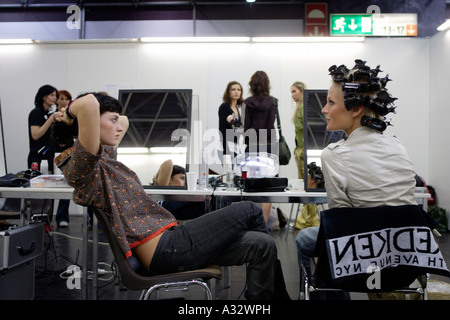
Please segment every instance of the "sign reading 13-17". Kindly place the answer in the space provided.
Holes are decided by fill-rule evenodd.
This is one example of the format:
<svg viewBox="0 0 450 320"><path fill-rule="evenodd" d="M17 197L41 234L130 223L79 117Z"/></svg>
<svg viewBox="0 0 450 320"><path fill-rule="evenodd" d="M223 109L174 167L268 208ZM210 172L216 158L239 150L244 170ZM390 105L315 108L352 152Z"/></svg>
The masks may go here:
<svg viewBox="0 0 450 320"><path fill-rule="evenodd" d="M331 14L330 31L330 35L335 36L389 36L417 36L417 14Z"/></svg>

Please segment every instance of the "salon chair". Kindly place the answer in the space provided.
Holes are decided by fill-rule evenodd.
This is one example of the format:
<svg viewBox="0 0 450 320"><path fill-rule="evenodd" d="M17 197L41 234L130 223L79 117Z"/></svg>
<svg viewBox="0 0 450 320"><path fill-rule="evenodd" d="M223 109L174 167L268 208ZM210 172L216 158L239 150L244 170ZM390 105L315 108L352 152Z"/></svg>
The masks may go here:
<svg viewBox="0 0 450 320"><path fill-rule="evenodd" d="M148 276L140 274L140 270L142 270L142 266L135 256L126 259L120 246L116 238L112 233L112 231L109 217L103 211L96 208L92 208L94 213L98 220L107 239L113 254L123 283L128 289L137 291L142 290L140 300L149 300L153 292L157 293L162 288L169 290L177 289L182 290L189 289L189 286L198 286L204 290L205 300L212 300L212 294L208 283L210 279L221 279L222 275L221 267L214 265L201 269L180 272L153 276Z"/></svg>
<svg viewBox="0 0 450 320"><path fill-rule="evenodd" d="M0 220L5 220L5 223L6 224L10 224L6 220L18 220L18 224L21 225L23 224L23 219L21 219L21 199L9 198L0 198Z"/></svg>
<svg viewBox="0 0 450 320"><path fill-rule="evenodd" d="M415 294L424 300L428 300L427 289L428 273L439 274L449 277L450 273L446 266L433 235L433 222L430 217L419 205L404 206L367 208L335 208L322 211L320 228L315 250L315 256L310 262L311 274L307 273L304 266L300 265L300 287L299 298L309 300L313 296L323 298L330 297L330 292L335 294L347 292L381 293L392 292L405 294L405 298ZM443 261L443 263L430 263L430 261Z"/></svg>

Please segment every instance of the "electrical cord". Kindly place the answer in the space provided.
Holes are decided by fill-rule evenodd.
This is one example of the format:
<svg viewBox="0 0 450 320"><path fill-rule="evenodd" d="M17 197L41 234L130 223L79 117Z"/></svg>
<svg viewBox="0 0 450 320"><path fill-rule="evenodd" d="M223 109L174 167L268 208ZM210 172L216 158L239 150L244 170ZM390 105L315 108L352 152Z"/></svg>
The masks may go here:
<svg viewBox="0 0 450 320"><path fill-rule="evenodd" d="M246 273L245 284L243 289L239 296L238 296L237 300L240 300L245 291L247 287L247 271ZM248 267L248 263L245 263L246 269L246 271Z"/></svg>
<svg viewBox="0 0 450 320"><path fill-rule="evenodd" d="M112 274L112 276L106 279L99 277L97 277L98 280L103 281L108 281L113 280L117 277L117 273L112 266L112 264L110 265L104 262L99 262L96 264L101 265L106 265L110 267L111 269L110 271L103 269L98 268L98 276L99 276L107 274ZM80 241L84 240L83 239L83 238L71 236L64 233L58 232L53 232L54 236L55 235L63 236L69 239ZM92 276L90 276L93 272L94 271L88 270L88 279L92 281ZM60 273L60 277L63 279L67 279L69 276L64 278L63 274L68 272L66 270ZM109 246L109 243L102 242L98 242L97 241L98 245ZM92 242L94 241L89 239L88 242Z"/></svg>
<svg viewBox="0 0 450 320"><path fill-rule="evenodd" d="M48 269L48 257L47 253L50 249L51 246L55 254L55 262L59 257L67 261L72 265L78 267L82 273L82 268L78 262L80 253L78 249L76 252L76 256L75 261L67 257L60 254L57 254L57 250L55 246L55 242L53 238L53 235L64 237L68 239L80 241L84 238L76 237L60 232L53 232L49 230L48 235L49 242L46 249L44 257L44 270L37 273L38 277L50 276L54 275L58 278L63 280L67 280L71 275L73 277L74 271L67 270L69 267L60 271L52 271ZM107 268L98 268L97 276L97 280L101 281L106 283L102 286L98 286L98 288L102 288L107 286L114 282L118 276L118 272L114 265L114 261L110 264L103 262L98 262L98 265L104 265L109 267ZM88 269L87 270L88 275L87 279L92 281L93 277L93 271ZM109 243L102 242L98 242L98 245L109 246ZM94 240L87 240L92 243ZM61 240L61 238L55 241L57 242ZM109 278L104 276L109 275Z"/></svg>
<svg viewBox="0 0 450 320"><path fill-rule="evenodd" d="M55 235L58 235L63 236L70 239L81 241L83 240L83 238L71 236L67 234L59 232L52 231L54 232L51 232ZM98 242L99 245L109 246L109 243L102 242ZM89 239L88 242L93 243L93 240Z"/></svg>
<svg viewBox="0 0 450 320"><path fill-rule="evenodd" d="M102 281L108 282L115 279L117 275L117 271L113 266L108 264L104 262L98 262L99 265L105 265L111 268L111 270L109 270L98 268L98 275L97 280ZM59 275L60 278L66 280L73 276L73 274L76 272L72 270L63 270ZM92 280L94 278L92 277L93 271L91 270L87 270L88 274L88 280ZM112 274L111 275L110 277L105 279L99 276L106 275L108 274ZM80 272L82 272L82 270L80 267Z"/></svg>

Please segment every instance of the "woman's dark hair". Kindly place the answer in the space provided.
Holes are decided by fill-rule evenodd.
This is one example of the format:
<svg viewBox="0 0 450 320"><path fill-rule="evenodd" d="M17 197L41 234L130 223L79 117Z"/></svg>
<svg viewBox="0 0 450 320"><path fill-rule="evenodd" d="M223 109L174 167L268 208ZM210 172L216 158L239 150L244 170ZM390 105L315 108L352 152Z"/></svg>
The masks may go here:
<svg viewBox="0 0 450 320"><path fill-rule="evenodd" d="M44 109L43 102L43 98L48 95L54 92L58 93L57 89L56 88L52 86L47 84L48 85L44 85L39 88L37 94L36 92L34 103L35 107L36 107L43 110Z"/></svg>
<svg viewBox="0 0 450 320"><path fill-rule="evenodd" d="M77 99L89 94L91 94L95 96L98 101L100 105L100 114L102 114L106 112L116 112L120 114L122 111L123 107L122 103L118 100L104 93L98 92L87 92L89 93L84 93L78 96Z"/></svg>
<svg viewBox="0 0 450 320"><path fill-rule="evenodd" d="M71 126L70 126L63 122L56 122L52 125L51 132L51 137L53 141L62 146L67 145L72 141L74 137L78 136L78 123L76 118ZM120 114L123 108L121 102L114 98L103 93L91 93L96 97L99 102L100 106L100 114L107 112L116 112ZM78 95L77 99L86 95L90 93L84 93L86 94Z"/></svg>
<svg viewBox="0 0 450 320"><path fill-rule="evenodd" d="M317 187L320 188L324 188L324 180L323 173L321 169L321 167L316 165L316 162L310 162L312 163L308 164L308 173L311 177L311 179L315 180L317 183Z"/></svg>
<svg viewBox="0 0 450 320"><path fill-rule="evenodd" d="M249 83L249 87L250 93L254 96L258 98L265 96L269 96L270 94L270 83L269 79L267 75L264 71L256 71L252 76Z"/></svg>
<svg viewBox="0 0 450 320"><path fill-rule="evenodd" d="M66 123L62 122L55 121L52 125L51 130L51 138L58 146L63 147L67 145L70 145L71 141L72 143L74 138L78 136L78 126L77 119L74 119L73 125L69 126Z"/></svg>
<svg viewBox="0 0 450 320"><path fill-rule="evenodd" d="M177 165L173 165L171 177L172 177L177 174L181 174L179 173L185 174L185 168L181 166Z"/></svg>

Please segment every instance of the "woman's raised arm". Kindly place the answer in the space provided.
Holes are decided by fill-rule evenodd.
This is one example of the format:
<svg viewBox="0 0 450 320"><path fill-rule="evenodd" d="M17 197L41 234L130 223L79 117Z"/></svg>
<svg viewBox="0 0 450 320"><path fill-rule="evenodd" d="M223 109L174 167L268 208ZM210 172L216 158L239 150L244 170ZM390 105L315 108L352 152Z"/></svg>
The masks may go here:
<svg viewBox="0 0 450 320"><path fill-rule="evenodd" d="M76 117L78 122L78 139L82 146L90 153L96 155L100 149L100 108L99 103L95 96L91 94L88 94L79 98L68 106L70 114L74 117ZM63 114L64 120L69 119L68 114Z"/></svg>

